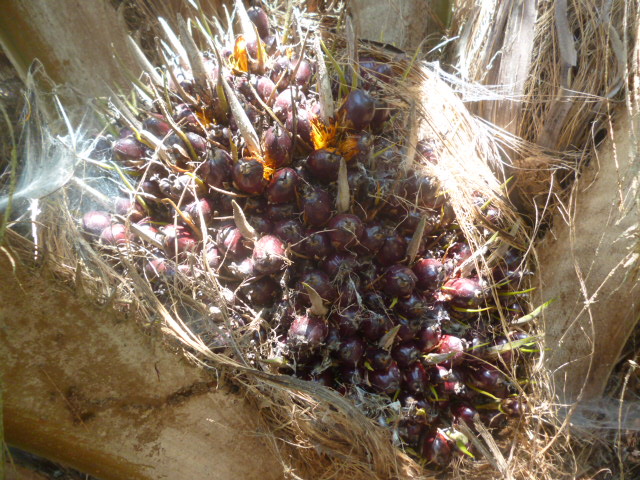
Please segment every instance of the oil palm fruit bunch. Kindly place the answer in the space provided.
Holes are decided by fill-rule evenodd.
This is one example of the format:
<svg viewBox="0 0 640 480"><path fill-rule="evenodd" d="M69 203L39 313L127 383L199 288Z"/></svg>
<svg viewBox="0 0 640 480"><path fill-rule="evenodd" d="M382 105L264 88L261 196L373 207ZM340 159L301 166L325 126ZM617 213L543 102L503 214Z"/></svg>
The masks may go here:
<svg viewBox="0 0 640 480"><path fill-rule="evenodd" d="M87 210L81 220L85 234L102 250L136 250L138 266L161 300L169 302L176 277L191 279L200 302L210 302L216 312L223 301L231 319L210 336L212 349L232 355L227 327L240 332L259 317L261 325L251 336L256 364L323 385L355 398L373 397L397 408L387 410L381 421L394 429L406 449L434 466L445 466L460 452L472 455L458 426L521 415L526 409L513 375L523 373L517 364L531 340L524 331L504 331L503 320L525 314L526 292L517 292L523 272L522 257L513 248L496 257L490 270L479 268L479 256L461 232L446 196L435 179L416 170L400 170L407 148L399 119L403 115L386 102L386 88L401 81L402 73L387 57L365 54L341 67L336 61L329 70L320 40L307 42L273 27L262 7L243 8L239 2L237 12L244 30L231 44L210 43L211 51L187 51L187 59L165 67L168 89L119 129L102 156L127 174L134 194L114 200L108 211ZM501 212L478 194L478 206L488 224L500 226ZM418 163L437 161L437 145L427 140L417 144ZM214 298L198 290L197 284L205 279L216 281L223 296Z"/></svg>

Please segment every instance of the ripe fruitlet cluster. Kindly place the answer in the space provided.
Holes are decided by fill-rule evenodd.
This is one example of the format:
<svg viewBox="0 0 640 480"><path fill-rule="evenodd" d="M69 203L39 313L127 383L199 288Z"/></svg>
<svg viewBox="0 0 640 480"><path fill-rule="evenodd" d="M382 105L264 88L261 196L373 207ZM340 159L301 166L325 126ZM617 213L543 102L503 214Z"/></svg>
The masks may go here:
<svg viewBox="0 0 640 480"><path fill-rule="evenodd" d="M196 280L213 277L221 287L231 321L220 324L219 332L230 326L240 330L259 317L262 326L252 338L271 352L272 358L256 358L257 364L327 386L355 399L376 398L387 405L380 420L394 428L403 444L428 462L445 466L457 452L467 452L467 441L457 428L464 421L473 428L474 416L487 422L495 416L520 416L524 410L518 387L506 372L517 363L526 334L515 330L505 335L501 323L524 314L523 295L513 294L521 275L521 256L511 248L493 264L491 276L480 275L473 250L461 233L445 193L440 191L436 180L417 171L399 171L407 150L392 109L384 100L384 87L400 77L393 67L372 55L328 78L335 107L330 113L319 92L320 49L310 52L292 44L283 44L262 9L255 6L246 12L256 29L238 37L230 48L201 54L206 78L194 78L189 69L172 68L166 103L157 102L138 114L141 131L125 126L98 152L128 172L136 194L116 201L111 211L88 210L82 219L83 230L100 248L145 252L139 267L163 300L177 274ZM478 193L476 202L488 225L500 226L502 213ZM436 160L435 146L424 140L418 145L417 164ZM228 332L215 334L212 348L228 348Z"/></svg>

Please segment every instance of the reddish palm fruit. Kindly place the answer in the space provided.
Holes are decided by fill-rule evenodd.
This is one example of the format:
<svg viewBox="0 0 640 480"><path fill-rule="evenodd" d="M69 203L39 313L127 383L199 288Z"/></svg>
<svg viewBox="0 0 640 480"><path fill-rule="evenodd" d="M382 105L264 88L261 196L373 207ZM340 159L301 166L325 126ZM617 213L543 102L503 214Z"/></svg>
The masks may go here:
<svg viewBox="0 0 640 480"><path fill-rule="evenodd" d="M368 381L375 390L381 393L385 393L392 396L400 388L401 382L401 372L396 362L391 362L390 366L384 370L376 370L368 372Z"/></svg>
<svg viewBox="0 0 640 480"><path fill-rule="evenodd" d="M276 125L266 130L263 136L262 144L265 155L266 163L273 168L278 168L286 166L290 164L293 151L293 142L288 132Z"/></svg>
<svg viewBox="0 0 640 480"><path fill-rule="evenodd" d="M344 116L350 127L356 130L362 130L368 127L375 114L375 103L373 98L365 91L356 89L351 91L340 109Z"/></svg>
<svg viewBox="0 0 640 480"><path fill-rule="evenodd" d="M280 288L278 283L270 276L264 276L249 284L243 287L243 292L250 304L260 307L271 307L280 294Z"/></svg>
<svg viewBox="0 0 640 480"><path fill-rule="evenodd" d="M259 76L255 78L253 86L259 96L263 101L269 105L272 105L275 99L275 95L273 93L275 89L275 85L273 81L268 77L263 76Z"/></svg>
<svg viewBox="0 0 640 480"><path fill-rule="evenodd" d="M232 261L227 268L230 274L236 278L240 280L245 280L256 275L254 262L252 257L250 256L236 261Z"/></svg>
<svg viewBox="0 0 640 480"><path fill-rule="evenodd" d="M293 82L300 87L305 88L309 85L313 74L313 69L311 64L307 60L303 59L298 63L298 59L294 59L292 62L292 69L295 69L297 64L297 70Z"/></svg>
<svg viewBox="0 0 640 480"><path fill-rule="evenodd" d="M294 203L285 203L283 204L269 204L267 207L266 214L269 219L275 222L290 219L299 216L298 206Z"/></svg>
<svg viewBox="0 0 640 480"><path fill-rule="evenodd" d="M342 340L341 344L336 354L337 359L341 362L342 365L350 367L355 367L360 362L365 350L365 343L359 336L351 336Z"/></svg>
<svg viewBox="0 0 640 480"><path fill-rule="evenodd" d="M119 223L115 223L108 226L101 232L99 242L104 245L115 246L124 245L128 243L130 239L130 235L128 230L125 225Z"/></svg>
<svg viewBox="0 0 640 480"><path fill-rule="evenodd" d="M205 260L210 268L215 270L221 265L222 261L222 256L219 249L212 243L208 243L205 253Z"/></svg>
<svg viewBox="0 0 640 480"><path fill-rule="evenodd" d="M319 266L323 271L327 273L332 280L342 273L348 273L353 271L358 265L357 257L346 253L337 252L330 255L321 262L320 262Z"/></svg>
<svg viewBox="0 0 640 480"><path fill-rule="evenodd" d="M313 188L303 193L302 198L302 202L303 216L305 223L311 226L319 227L325 224L331 217L331 215L333 204L331 197L326 190L319 188Z"/></svg>
<svg viewBox="0 0 640 480"><path fill-rule="evenodd" d="M144 269L147 278L152 279L158 278L167 275L171 275L175 272L173 268L166 259L162 258L154 258L145 264Z"/></svg>
<svg viewBox="0 0 640 480"><path fill-rule="evenodd" d="M368 347L365 353L365 359L373 370L387 370L392 363L393 359L389 351L378 347Z"/></svg>
<svg viewBox="0 0 640 480"><path fill-rule="evenodd" d="M207 198L201 198L186 205L184 209L184 213L187 213L198 226L199 226L201 215L207 225L212 222L213 206L211 201Z"/></svg>
<svg viewBox="0 0 640 480"><path fill-rule="evenodd" d="M302 244L302 252L306 255L313 258L324 258L333 251L329 235L323 231L308 231L306 236Z"/></svg>
<svg viewBox="0 0 640 480"><path fill-rule="evenodd" d="M288 131L297 135L305 142L310 145L312 144L312 139L311 135L312 129L310 121L311 115L306 108L296 108L296 115L294 116L293 112L289 112L286 120L285 127Z"/></svg>
<svg viewBox="0 0 640 480"><path fill-rule="evenodd" d="M458 365L462 362L465 349L465 343L463 339L452 335L442 335L440 343L435 351L440 354L451 354L450 358L446 361L442 365Z"/></svg>
<svg viewBox="0 0 640 480"><path fill-rule="evenodd" d="M295 102L296 108L304 106L306 99L303 93L298 88L290 87L281 92L276 98L274 104L273 111L280 120L285 121L289 113L293 111L293 102Z"/></svg>
<svg viewBox="0 0 640 480"><path fill-rule="evenodd" d="M349 250L354 248L358 243L358 241L364 230L364 226L361 220L356 216L352 214L338 214L331 219L327 226L328 231L332 246L337 250Z"/></svg>
<svg viewBox="0 0 640 480"><path fill-rule="evenodd" d="M474 407L466 403L460 403L451 407L451 412L455 421L459 422L463 422L471 426L473 425L475 416L478 412Z"/></svg>
<svg viewBox="0 0 640 480"><path fill-rule="evenodd" d="M187 231L178 227L177 229L169 229L165 227L165 236L163 244L165 252L169 258L182 258L187 254L196 250L198 245L197 240ZM168 230L170 233L166 234Z"/></svg>
<svg viewBox="0 0 640 480"><path fill-rule="evenodd" d="M304 228L300 222L292 219L293 220L284 220L276 223L273 229L273 234L277 236L289 247L297 251L301 249L303 238L304 240Z"/></svg>
<svg viewBox="0 0 640 480"><path fill-rule="evenodd" d="M198 171L199 174L207 185L218 188L225 188L225 184L230 183L232 174L232 159L228 152L220 148L216 148L211 151L207 158L201 165Z"/></svg>
<svg viewBox="0 0 640 480"><path fill-rule="evenodd" d="M285 249L282 241L277 237L273 235L265 235L256 241L252 255L254 264L254 269L256 273L266 275L275 273L283 269L286 265Z"/></svg>
<svg viewBox="0 0 640 480"><path fill-rule="evenodd" d="M131 199L123 197L118 197L113 201L113 205L115 213L124 216L128 216L129 220L133 222L137 222L141 220L145 217L145 212L143 207L135 201L131 201Z"/></svg>
<svg viewBox="0 0 640 480"><path fill-rule="evenodd" d="M263 39L269 36L270 23L267 15L264 10L260 7L254 6L247 9L247 13L250 19L255 26L261 39Z"/></svg>
<svg viewBox="0 0 640 480"><path fill-rule="evenodd" d="M412 419L402 419L398 424L398 434L403 442L407 444L412 446L417 445L420 439L421 435L425 428L424 424Z"/></svg>
<svg viewBox="0 0 640 480"><path fill-rule="evenodd" d="M149 237L156 240L161 241L162 237L157 228L147 222L147 220L143 220L137 223L138 230L142 231L145 234ZM145 237L136 233L138 232L133 232L133 237L138 240L143 242L147 241Z"/></svg>
<svg viewBox="0 0 640 480"><path fill-rule="evenodd" d="M385 274L383 288L384 292L393 297L405 297L411 295L416 282L416 276L409 268L403 265L395 265L390 267Z"/></svg>
<svg viewBox="0 0 640 480"><path fill-rule="evenodd" d="M387 237L387 230L378 223L373 223L365 226L362 236L360 238L360 244L366 253L376 254L382 247Z"/></svg>
<svg viewBox="0 0 640 480"><path fill-rule="evenodd" d="M420 454L429 462L441 466L445 466L449 464L452 458L452 446L449 440L440 432L436 431L424 435L420 442Z"/></svg>
<svg viewBox="0 0 640 480"><path fill-rule="evenodd" d="M306 314L296 316L293 321L288 331L287 343L293 348L300 350L315 350L321 347L328 333L328 327L325 319L321 316L305 313Z"/></svg>
<svg viewBox="0 0 640 480"><path fill-rule="evenodd" d="M152 115L144 120L143 124L143 128L151 133L160 139L164 138L167 135L172 131L170 124L165 121L162 117L151 114Z"/></svg>
<svg viewBox="0 0 640 480"><path fill-rule="evenodd" d="M102 211L89 211L83 216L82 223L83 228L86 233L97 236L101 234L105 229L111 225L112 220L112 216L108 212Z"/></svg>
<svg viewBox="0 0 640 480"><path fill-rule="evenodd" d="M451 298L450 302L455 306L462 308L476 308L480 306L484 298L483 290L478 279L476 278L459 278L455 279L452 279L446 282L442 289Z"/></svg>
<svg viewBox="0 0 640 480"><path fill-rule="evenodd" d="M358 330L360 311L357 307L349 307L333 314L331 318L338 328L341 337L344 338L350 337L356 334Z"/></svg>
<svg viewBox="0 0 640 480"><path fill-rule="evenodd" d="M146 154L146 146L132 137L120 138L114 143L113 150L115 159L130 164L134 164L142 160Z"/></svg>
<svg viewBox="0 0 640 480"><path fill-rule="evenodd" d="M378 252L375 258L378 264L385 266L389 266L402 260L406 256L407 245L406 241L396 233L392 233L391 235L387 236L382 247Z"/></svg>
<svg viewBox="0 0 640 480"><path fill-rule="evenodd" d="M367 311L363 316L361 320L359 329L364 337L373 342L378 340L393 326L391 322L385 315L372 311Z"/></svg>
<svg viewBox="0 0 640 480"><path fill-rule="evenodd" d="M404 385L408 391L414 394L423 393L427 392L429 389L429 376L423 366L420 362L416 362L403 370L403 381Z"/></svg>
<svg viewBox="0 0 640 480"><path fill-rule="evenodd" d="M232 174L234 185L243 192L253 195L257 195L262 193L266 185L264 178L264 166L258 161L251 158L242 158L233 167Z"/></svg>
<svg viewBox="0 0 640 480"><path fill-rule="evenodd" d="M420 259L413 267L412 269L417 278L417 287L423 290L435 290L441 287L444 277L444 272L442 263L438 260L433 258Z"/></svg>
<svg viewBox="0 0 640 480"><path fill-rule="evenodd" d="M442 337L441 329L439 325L436 324L432 325L423 325L418 335L418 341L420 345L422 352L427 353L434 349L440 344Z"/></svg>
<svg viewBox="0 0 640 480"><path fill-rule="evenodd" d="M336 299L337 295L335 290L327 274L319 270L311 270L301 277L299 290L301 293L302 298L308 301L308 296L305 292L304 284L306 284L313 288L320 296L320 297L326 301L332 301Z"/></svg>
<svg viewBox="0 0 640 480"><path fill-rule="evenodd" d="M410 296L399 299L395 306L395 310L405 317L413 319L419 319L425 315L429 308L429 304L425 298L419 293L413 292Z"/></svg>
<svg viewBox="0 0 640 480"><path fill-rule="evenodd" d="M411 340L400 343L393 348L391 352L392 357L397 363L399 367L404 368L408 367L420 358L421 352L419 345L416 341Z"/></svg>
<svg viewBox="0 0 640 480"><path fill-rule="evenodd" d="M316 150L309 155L306 164L307 169L309 170L313 177L323 183L328 183L336 181L338 177L338 173L342 157L340 155L324 149Z"/></svg>
<svg viewBox="0 0 640 480"><path fill-rule="evenodd" d="M283 168L276 171L272 177L266 189L266 198L271 203L278 204L290 202L294 201L296 197L296 190L298 182L298 174L291 168Z"/></svg>
<svg viewBox="0 0 640 480"><path fill-rule="evenodd" d="M228 255L235 256L240 256L248 251L244 243L244 238L241 232L233 225L224 225L217 231L216 240L216 244L220 250Z"/></svg>

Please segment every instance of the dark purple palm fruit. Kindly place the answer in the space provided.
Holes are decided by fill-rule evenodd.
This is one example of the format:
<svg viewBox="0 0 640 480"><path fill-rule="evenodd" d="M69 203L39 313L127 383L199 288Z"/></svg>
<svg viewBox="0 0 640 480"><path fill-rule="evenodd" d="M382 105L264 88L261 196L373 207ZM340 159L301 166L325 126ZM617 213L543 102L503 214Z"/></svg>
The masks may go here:
<svg viewBox="0 0 640 480"><path fill-rule="evenodd" d="M265 198L261 196L255 196L244 199L244 204L240 204L245 215L262 215L266 213L267 207L267 202Z"/></svg>
<svg viewBox="0 0 640 480"><path fill-rule="evenodd" d="M393 359L389 351L378 347L368 347L365 353L365 364L368 364L367 368L374 370L386 370L393 363Z"/></svg>
<svg viewBox="0 0 640 480"><path fill-rule="evenodd" d="M100 234L99 242L103 245L116 246L120 246L128 244L130 240L130 234L127 228L124 224L119 223L115 223L104 228Z"/></svg>
<svg viewBox="0 0 640 480"><path fill-rule="evenodd" d="M208 141L202 136L197 133L191 132L186 132L185 135L187 139L188 143L186 142L176 133L170 135L164 143L169 147L179 146L186 155L191 155L190 148L191 147L197 157L202 158L207 154Z"/></svg>
<svg viewBox="0 0 640 480"><path fill-rule="evenodd" d="M333 249L331 245L330 238L326 231L308 231L306 236L303 241L302 246L302 253L312 258L320 259L324 258L332 253Z"/></svg>
<svg viewBox="0 0 640 480"><path fill-rule="evenodd" d="M344 117L349 127L355 130L363 130L369 126L375 114L375 103L373 98L365 91L356 89L351 91L340 108L340 112Z"/></svg>
<svg viewBox="0 0 640 480"><path fill-rule="evenodd" d="M448 248L444 257L444 261L453 261L456 266L460 265L472 255L471 249L468 243L463 241L459 241L454 243Z"/></svg>
<svg viewBox="0 0 640 480"><path fill-rule="evenodd" d="M360 238L360 248L364 253L375 254L382 248L387 237L387 230L379 223L376 222L366 225Z"/></svg>
<svg viewBox="0 0 640 480"><path fill-rule="evenodd" d="M323 261L319 263L319 268L323 270L332 280L338 277L353 271L357 268L358 264L357 257L343 252L337 252L326 257Z"/></svg>
<svg viewBox="0 0 640 480"><path fill-rule="evenodd" d="M507 398L503 398L500 403L500 410L508 416L516 418L522 416L526 413L527 409L526 400L522 397L509 397Z"/></svg>
<svg viewBox="0 0 640 480"><path fill-rule="evenodd" d="M446 367L442 365L435 365L430 368L429 371L431 381L436 384L437 393L445 398L456 397L460 398L462 396L466 395L467 391L465 384L463 382L463 375L457 370ZM442 408L446 406L441 403Z"/></svg>
<svg viewBox="0 0 640 480"><path fill-rule="evenodd" d="M267 129L263 135L262 144L265 156L266 164L276 169L282 167L290 165L293 151L293 141L289 133L277 125L274 125Z"/></svg>
<svg viewBox="0 0 640 480"><path fill-rule="evenodd" d="M401 184L401 191L408 200L420 207L435 209L440 208L444 202L444 196L438 194L439 188L437 181L432 177L417 174L408 178Z"/></svg>
<svg viewBox="0 0 640 480"><path fill-rule="evenodd" d="M283 269L286 265L285 247L283 243L277 236L271 235L265 235L255 242L252 256L254 264L254 269L256 273L266 275L273 274Z"/></svg>
<svg viewBox="0 0 640 480"><path fill-rule="evenodd" d="M203 133L201 125L199 120L197 116L188 104L180 104L175 107L175 121L180 125L184 126L185 129L199 133Z"/></svg>
<svg viewBox="0 0 640 480"><path fill-rule="evenodd" d="M270 23L267 15L261 7L255 6L247 9L247 13L250 19L255 26L261 39L265 40L264 39L269 36Z"/></svg>
<svg viewBox="0 0 640 480"><path fill-rule="evenodd" d="M135 131L130 127L126 126L126 127L121 128L118 133L118 138L122 139L123 138L130 138L135 136Z"/></svg>
<svg viewBox="0 0 640 480"><path fill-rule="evenodd" d="M138 187L139 191L140 191L144 194L150 195L154 197L161 197L162 193L160 189L158 184L158 180L157 176L152 176L152 178L147 178L143 181L139 183Z"/></svg>
<svg viewBox="0 0 640 480"><path fill-rule="evenodd" d="M339 332L339 327L334 323L332 322L328 324L328 331L326 339L325 337L324 347L327 351L331 352L335 352L339 349L341 340L341 336Z"/></svg>
<svg viewBox="0 0 640 480"><path fill-rule="evenodd" d="M299 88L289 87L284 90L276 97L273 108L273 111L281 121L285 121L289 113L293 111L293 101L295 104L296 108L305 106L306 98Z"/></svg>
<svg viewBox="0 0 640 480"><path fill-rule="evenodd" d="M464 340L454 335L442 335L440 343L436 349L437 354L446 355L447 359L441 363L446 366L453 365L458 365L462 363L464 354L466 347Z"/></svg>
<svg viewBox="0 0 640 480"><path fill-rule="evenodd" d="M272 105L275 99L275 95L272 94L275 90L275 85L273 81L268 77L263 76L259 76L254 79L253 86L259 96L263 101L269 105Z"/></svg>
<svg viewBox="0 0 640 480"><path fill-rule="evenodd" d="M113 202L113 206L115 213L126 217L133 222L138 222L143 219L146 215L144 208L137 201L133 201L129 198L125 197L117 197Z"/></svg>
<svg viewBox="0 0 640 480"><path fill-rule="evenodd" d="M403 316L408 318L419 319L426 315L430 305L424 296L414 291L410 296L399 299L395 306L395 310Z"/></svg>
<svg viewBox="0 0 640 480"><path fill-rule="evenodd" d="M110 213L103 211L88 211L83 217L82 222L83 229L88 235L99 236L105 229L111 225L112 217Z"/></svg>
<svg viewBox="0 0 640 480"><path fill-rule="evenodd" d="M378 393L385 393L389 395L393 395L400 389L402 376L399 368L396 362L392 361L388 368L380 370L368 371L367 377L370 384Z"/></svg>
<svg viewBox="0 0 640 480"><path fill-rule="evenodd" d="M434 349L440 344L442 337L441 329L439 325L435 324L430 325L423 325L419 332L417 336L422 352L426 353L430 352Z"/></svg>
<svg viewBox="0 0 640 480"><path fill-rule="evenodd" d="M145 156L147 151L145 145L133 137L127 137L125 138L121 138L116 141L113 146L113 150L115 159L124 163L130 166L138 166Z"/></svg>
<svg viewBox="0 0 640 480"><path fill-rule="evenodd" d="M144 267L144 271L147 278L151 279L155 279L166 275L169 276L173 274L174 270L167 260L163 258L154 258L146 263Z"/></svg>
<svg viewBox="0 0 640 480"><path fill-rule="evenodd" d="M307 109L301 108L297 108L295 117L292 111L288 113L285 125L286 129L293 134L294 133L300 137L305 142L310 145L312 144L312 129L310 119L311 115Z"/></svg>
<svg viewBox="0 0 640 480"><path fill-rule="evenodd" d="M360 310L356 307L349 307L333 314L331 318L332 320L338 328L341 337L344 338L350 337L356 335L358 329L360 317Z"/></svg>
<svg viewBox="0 0 640 480"><path fill-rule="evenodd" d="M477 308L481 305L484 299L484 293L478 278L458 278L447 281L442 288L443 292L450 298L450 303L456 307L472 309Z"/></svg>
<svg viewBox="0 0 640 480"><path fill-rule="evenodd" d="M311 63L304 59L300 60L296 58L292 60L292 69L298 69L295 73L295 77L293 78L293 82L300 87L306 89L309 85L310 82L313 75L313 69Z"/></svg>
<svg viewBox="0 0 640 480"><path fill-rule="evenodd" d="M403 383L406 389L413 394L424 393L429 390L429 376L423 365L419 362L414 362L413 364L403 369Z"/></svg>
<svg viewBox="0 0 640 480"><path fill-rule="evenodd" d="M364 353L366 346L364 341L358 336L345 337L341 342L339 349L336 353L336 357L341 365L349 367L356 367L359 363Z"/></svg>
<svg viewBox="0 0 640 480"><path fill-rule="evenodd" d="M287 342L290 347L302 351L312 351L316 350L322 346L328 333L328 327L325 319L321 316L312 314L308 312L301 315L296 315L288 331Z"/></svg>
<svg viewBox="0 0 640 480"><path fill-rule="evenodd" d="M312 188L302 193L302 206L304 222L308 225L318 227L323 226L331 217L333 202L331 197L326 190L319 188Z"/></svg>
<svg viewBox="0 0 640 480"><path fill-rule="evenodd" d="M332 246L337 250L341 251L354 249L358 244L359 239L363 232L364 226L361 220L356 216L352 214L338 214L331 219L327 226L328 231Z"/></svg>
<svg viewBox="0 0 640 480"><path fill-rule="evenodd" d="M412 270L403 265L394 265L387 270L384 276L383 285L383 289L385 293L393 297L405 297L410 296L416 283L416 277Z"/></svg>
<svg viewBox="0 0 640 480"><path fill-rule="evenodd" d="M398 424L398 434L403 442L411 446L417 445L424 430L426 428L424 424L412 418L406 418L401 420Z"/></svg>
<svg viewBox="0 0 640 480"><path fill-rule="evenodd" d="M183 212L189 215L196 225L200 225L201 216L204 220L206 225L210 225L213 221L213 212L214 208L212 202L207 198L201 198L186 205Z"/></svg>
<svg viewBox="0 0 640 480"><path fill-rule="evenodd" d="M276 57L269 75L271 79L278 88L278 90L282 91L288 88L290 84L290 74L292 66L289 58L285 55L281 55Z"/></svg>
<svg viewBox="0 0 640 480"><path fill-rule="evenodd" d="M378 264L385 266L389 266L400 261L406 256L407 244L404 238L394 232L391 235L387 236L382 247L378 252L375 258Z"/></svg>
<svg viewBox="0 0 640 480"><path fill-rule="evenodd" d="M161 139L168 135L172 130L170 124L165 121L161 116L155 114L151 114L148 118L144 120L143 124L143 128L151 133L160 139Z"/></svg>
<svg viewBox="0 0 640 480"><path fill-rule="evenodd" d="M299 211L297 205L294 203L284 203L282 204L270 204L267 206L266 215L271 221L276 222L293 218L299 216Z"/></svg>
<svg viewBox="0 0 640 480"><path fill-rule="evenodd" d="M285 220L277 222L274 226L272 233L280 238L286 245L288 247L297 252L301 250L304 237L304 228L298 220L290 219L292 220Z"/></svg>
<svg viewBox="0 0 640 480"><path fill-rule="evenodd" d="M362 385L364 381L366 373L364 368L360 366L353 367L344 365L346 366L340 366L339 370L342 381L345 385ZM348 392L346 389L343 391L338 390L344 395Z"/></svg>
<svg viewBox="0 0 640 480"><path fill-rule="evenodd" d="M467 403L457 403L450 408L454 421L459 422L463 422L472 427L474 423L474 416L478 413L475 407Z"/></svg>
<svg viewBox="0 0 640 480"><path fill-rule="evenodd" d="M322 299L329 302L334 301L337 297L335 289L326 273L319 270L312 270L307 272L301 277L299 290L300 290L302 299L308 302L309 300L308 296L305 292L304 284L308 285L315 290Z"/></svg>
<svg viewBox="0 0 640 480"><path fill-rule="evenodd" d="M416 286L422 290L435 290L441 287L444 280L444 271L442 262L434 258L428 258L419 260L412 269L417 279Z"/></svg>
<svg viewBox="0 0 640 480"><path fill-rule="evenodd" d="M311 153L307 159L306 166L313 178L323 183L328 183L337 181L340 162L343 157L335 153L325 149L319 149Z"/></svg>
<svg viewBox="0 0 640 480"><path fill-rule="evenodd" d="M439 466L446 466L451 462L452 456L452 445L448 438L442 433L438 431L426 433L420 441L420 448L419 452L429 463L433 463Z"/></svg>
<svg viewBox="0 0 640 480"><path fill-rule="evenodd" d="M274 173L266 189L266 197L269 203L278 204L293 202L296 198L296 191L299 178L297 172L291 168L281 168Z"/></svg>
<svg viewBox="0 0 640 480"><path fill-rule="evenodd" d="M198 171L199 174L206 184L212 187L221 188L225 188L225 184L231 183L232 171L232 158L227 151L219 148L214 148L209 154L206 159L201 165Z"/></svg>
<svg viewBox="0 0 640 480"><path fill-rule="evenodd" d="M259 307L268 307L272 306L274 302L280 295L280 285L271 276L264 276L249 284L242 288L242 292L246 297L250 304Z"/></svg>
<svg viewBox="0 0 640 480"><path fill-rule="evenodd" d="M397 330L396 339L398 341L414 340L419 332L422 324L422 319L418 317L409 317L399 316L395 323L401 327Z"/></svg>
<svg viewBox="0 0 640 480"><path fill-rule="evenodd" d="M232 175L235 187L243 192L252 195L257 195L262 193L266 185L266 182L264 178L264 165L257 160L252 158L242 158L233 166Z"/></svg>
<svg viewBox="0 0 640 480"><path fill-rule="evenodd" d="M227 255L234 257L241 256L248 253L248 250L244 242L244 238L239 229L234 226L236 225L228 224L230 225L225 225L218 229L216 236L216 244L221 251Z"/></svg>
<svg viewBox="0 0 640 480"><path fill-rule="evenodd" d="M397 363L399 367L404 368L408 367L419 359L422 353L418 343L412 339L408 341L405 341L398 344L392 349L391 354L393 358Z"/></svg>
<svg viewBox="0 0 640 480"><path fill-rule="evenodd" d="M364 313L361 319L359 329L363 336L370 341L374 342L379 340L389 330L393 327L393 325L388 317L380 313L369 310Z"/></svg>
<svg viewBox="0 0 640 480"><path fill-rule="evenodd" d="M217 246L212 243L208 243L206 248L205 255L205 260L207 264L211 269L215 270L221 265L222 261L222 256Z"/></svg>
<svg viewBox="0 0 640 480"><path fill-rule="evenodd" d="M506 398L509 394L509 383L504 374L494 366L487 364L483 364L477 367L468 368L468 378L470 383L479 390L485 391L499 398Z"/></svg>
<svg viewBox="0 0 640 480"><path fill-rule="evenodd" d="M375 108L375 112L372 118L370 123L371 129L375 132L380 132L384 126L385 123L390 119L391 115L391 110L387 104L387 103L379 99L374 99Z"/></svg>

